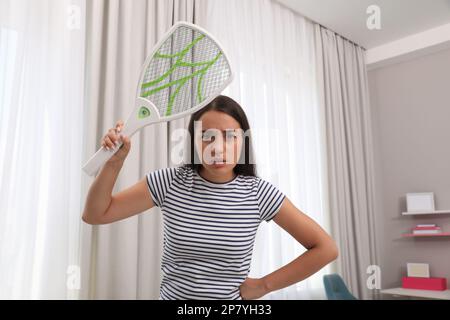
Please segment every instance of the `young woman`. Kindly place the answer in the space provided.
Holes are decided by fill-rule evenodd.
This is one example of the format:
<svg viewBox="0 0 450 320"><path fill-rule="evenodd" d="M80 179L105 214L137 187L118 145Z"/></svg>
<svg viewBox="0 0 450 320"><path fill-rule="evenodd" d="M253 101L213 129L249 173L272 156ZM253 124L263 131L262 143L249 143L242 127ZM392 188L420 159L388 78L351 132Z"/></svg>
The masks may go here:
<svg viewBox="0 0 450 320"><path fill-rule="evenodd" d="M162 266L163 277L160 289L160 299L257 299L272 291L281 289L307 278L338 257L338 250L332 238L314 221L295 207L283 193L270 183L256 176L254 164L250 163L251 138L247 118L239 104L229 97L219 96L208 105L191 116L189 127L191 146L191 162L185 165L152 171L132 187L112 195L112 189L124 161L130 149L130 139L119 134L124 122L119 121L115 129L110 129L102 140L102 145L109 148L121 138L125 144L103 167L90 188L83 213L83 221L90 224L105 224L127 218L156 206L161 208L164 224L164 236ZM291 235L308 250L285 266L259 279L248 277L254 240L260 222L272 220ZM201 123L201 131L196 129Z"/></svg>

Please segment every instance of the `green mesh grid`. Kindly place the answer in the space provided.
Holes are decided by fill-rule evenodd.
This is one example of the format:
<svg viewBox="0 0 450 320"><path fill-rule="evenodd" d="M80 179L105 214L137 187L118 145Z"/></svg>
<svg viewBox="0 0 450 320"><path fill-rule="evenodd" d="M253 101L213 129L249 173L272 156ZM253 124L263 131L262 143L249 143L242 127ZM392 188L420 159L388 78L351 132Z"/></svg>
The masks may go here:
<svg viewBox="0 0 450 320"><path fill-rule="evenodd" d="M152 58L146 69L141 85L140 96L149 99L157 108L161 117L166 117L180 113L197 106L224 85L231 76L230 66L216 43L206 35L195 29L182 25L174 30L168 39L164 41ZM139 110L139 117L145 117L149 115L149 110L144 107Z"/></svg>

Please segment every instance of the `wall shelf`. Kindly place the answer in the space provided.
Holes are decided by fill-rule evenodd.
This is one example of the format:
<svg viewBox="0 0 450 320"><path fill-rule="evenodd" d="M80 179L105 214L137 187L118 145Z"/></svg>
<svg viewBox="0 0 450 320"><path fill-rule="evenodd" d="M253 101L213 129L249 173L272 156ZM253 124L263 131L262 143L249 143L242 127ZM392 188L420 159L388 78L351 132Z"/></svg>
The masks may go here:
<svg viewBox="0 0 450 320"><path fill-rule="evenodd" d="M450 300L450 290L440 291L428 290L410 289L399 287L401 288L392 288L384 290L381 290L381 293L388 294L395 296L406 296L412 298L420 298L439 299L443 299ZM450 232L443 232L431 234L414 234L412 230L409 230L409 232L401 234L401 238L430 238L446 240L450 239ZM430 211L406 212L402 212L402 216L422 216L421 219L423 219L423 216L429 216L450 215L450 210L428 210Z"/></svg>
<svg viewBox="0 0 450 320"><path fill-rule="evenodd" d="M384 294L394 295L395 296L403 296L420 298L437 299L450 300L450 290L440 291L426 290L412 289L400 288L392 288L379 291Z"/></svg>
<svg viewBox="0 0 450 320"><path fill-rule="evenodd" d="M444 233L432 234L413 234L407 233L409 234L402 234L402 237L450 237L450 233L446 232L442 232Z"/></svg>
<svg viewBox="0 0 450 320"><path fill-rule="evenodd" d="M438 210L436 211L429 211L411 212L402 212L402 215L433 215L446 214L450 214L450 210Z"/></svg>

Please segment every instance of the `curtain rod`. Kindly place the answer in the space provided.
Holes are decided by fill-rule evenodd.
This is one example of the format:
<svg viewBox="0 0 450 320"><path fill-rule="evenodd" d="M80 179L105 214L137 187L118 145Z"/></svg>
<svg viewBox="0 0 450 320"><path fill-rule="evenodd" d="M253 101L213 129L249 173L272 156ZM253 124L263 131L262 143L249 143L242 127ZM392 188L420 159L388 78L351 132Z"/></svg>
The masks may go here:
<svg viewBox="0 0 450 320"><path fill-rule="evenodd" d="M356 46L360 47L364 50L367 51L367 49L363 46L359 44L352 40L351 40L344 36L327 27L320 23L306 16L299 12L298 12L277 0L271 0L272 2L276 2L277 4L290 11L295 15L299 16L313 23L318 25L323 28L329 31L334 33L345 40L355 45Z"/></svg>

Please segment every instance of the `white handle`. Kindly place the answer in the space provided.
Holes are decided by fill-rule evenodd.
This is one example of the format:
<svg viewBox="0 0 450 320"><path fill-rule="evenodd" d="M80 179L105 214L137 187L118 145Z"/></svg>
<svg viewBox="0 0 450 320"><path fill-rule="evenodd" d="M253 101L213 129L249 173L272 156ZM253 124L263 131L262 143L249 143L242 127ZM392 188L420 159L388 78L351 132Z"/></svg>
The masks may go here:
<svg viewBox="0 0 450 320"><path fill-rule="evenodd" d="M102 147L91 157L83 167L83 169L87 174L91 176L95 174L118 150L123 144L121 141L120 144L114 148L108 151L106 148Z"/></svg>
<svg viewBox="0 0 450 320"><path fill-rule="evenodd" d="M157 108L149 101L141 98L137 98L136 102L135 109L131 114L129 118L124 125L121 134L130 138L135 133L141 128L152 123L159 122L160 119ZM119 140L119 145L110 150L106 150L106 148L102 147L90 158L82 168L88 175L92 176L97 173L100 168L116 153L123 144L123 142ZM139 108L143 106L147 107L150 112L150 116L145 118L141 119L136 116Z"/></svg>
<svg viewBox="0 0 450 320"><path fill-rule="evenodd" d="M97 173L98 170L116 153L123 144L122 140L118 140L119 145L114 145L113 149L108 150L104 147L101 147L86 163L83 167L83 169L87 174L91 176ZM124 125L120 133L125 136L128 136L129 138L138 130L136 121L129 121L133 119L128 119Z"/></svg>

